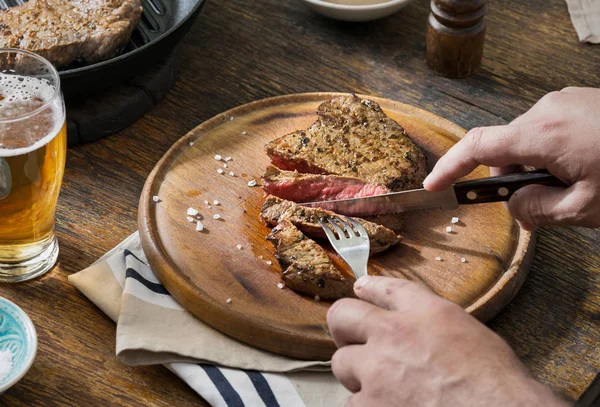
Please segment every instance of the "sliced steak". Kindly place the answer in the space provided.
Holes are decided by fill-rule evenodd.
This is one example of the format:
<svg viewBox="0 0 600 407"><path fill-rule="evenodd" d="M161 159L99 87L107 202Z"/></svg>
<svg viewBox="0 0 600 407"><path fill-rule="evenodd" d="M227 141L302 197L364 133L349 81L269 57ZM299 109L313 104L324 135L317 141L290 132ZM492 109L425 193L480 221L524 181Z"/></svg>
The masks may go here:
<svg viewBox="0 0 600 407"><path fill-rule="evenodd" d="M282 220L267 237L276 247L276 255L283 270L282 279L288 287L295 291L314 296L318 296L323 299L335 299L353 296L353 281L345 277L335 266L324 249L315 242L307 237L288 220Z"/></svg>
<svg viewBox="0 0 600 407"><path fill-rule="evenodd" d="M268 196L265 201L261 209L261 217L267 224L276 225L284 220L288 220L304 233L309 236L320 238L326 238L325 233L317 222L323 218L327 218L333 216L338 216L343 219L347 217L337 215L332 212L317 208L309 208L301 206L293 202L284 200L274 196ZM352 218L361 223L369 235L370 243L370 249L372 254L381 252L400 241L400 238L391 230L383 226L358 218Z"/></svg>
<svg viewBox="0 0 600 407"><path fill-rule="evenodd" d="M396 232L401 232L404 222L404 213L391 213L389 214L379 215L363 217L364 220L370 222L383 226Z"/></svg>
<svg viewBox="0 0 600 407"><path fill-rule="evenodd" d="M403 128L393 120L388 118L377 103L367 100L362 100L354 95L336 97L320 105L318 109L318 119L309 129L295 132L277 139L267 144L265 148L273 164L281 169L316 174L330 174L357 178L369 184L383 187L392 191L419 188L426 175L426 159L422 151L408 136Z"/></svg>
<svg viewBox="0 0 600 407"><path fill-rule="evenodd" d="M296 171L285 171L271 165L267 169L262 181L263 187L266 193L288 200L296 202L309 202L345 199L384 194L390 192L389 188L379 185L373 185L354 177L330 175L303 174Z"/></svg>
<svg viewBox="0 0 600 407"><path fill-rule="evenodd" d="M0 11L0 48L18 48L32 51L46 58L58 68L63 68L75 61L87 63L95 63L112 57L129 39L133 30L140 20L142 9L140 0L31 0L22 5Z"/></svg>

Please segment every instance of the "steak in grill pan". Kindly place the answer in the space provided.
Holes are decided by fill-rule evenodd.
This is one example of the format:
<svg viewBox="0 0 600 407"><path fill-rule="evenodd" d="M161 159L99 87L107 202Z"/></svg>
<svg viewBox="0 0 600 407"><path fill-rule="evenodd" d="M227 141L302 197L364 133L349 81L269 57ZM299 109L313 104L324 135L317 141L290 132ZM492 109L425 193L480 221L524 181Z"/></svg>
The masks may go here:
<svg viewBox="0 0 600 407"><path fill-rule="evenodd" d="M24 4L0 11L0 48L18 48L34 52L44 57L60 69L76 61L91 64L113 57L128 41L133 30L140 20L142 11L141 0L87 0L83 1L65 0L32 0Z"/></svg>

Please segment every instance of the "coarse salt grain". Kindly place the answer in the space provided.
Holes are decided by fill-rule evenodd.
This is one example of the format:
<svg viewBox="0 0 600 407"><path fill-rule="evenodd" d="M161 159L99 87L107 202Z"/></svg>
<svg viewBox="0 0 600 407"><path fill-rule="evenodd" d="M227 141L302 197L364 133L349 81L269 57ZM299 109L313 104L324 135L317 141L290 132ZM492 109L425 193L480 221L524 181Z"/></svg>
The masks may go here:
<svg viewBox="0 0 600 407"><path fill-rule="evenodd" d="M452 231L452 227L448 226L447 225L446 230L447 233L451 233Z"/></svg>
<svg viewBox="0 0 600 407"><path fill-rule="evenodd" d="M468 262L467 261L465 258L461 258L461 262L464 263Z"/></svg>
<svg viewBox="0 0 600 407"><path fill-rule="evenodd" d="M203 231L204 227L204 225L199 221L197 221L196 226L196 231Z"/></svg>
<svg viewBox="0 0 600 407"><path fill-rule="evenodd" d="M221 215L219 214L215 214L214 216L213 214L213 219L217 219L215 220L221 219Z"/></svg>
<svg viewBox="0 0 600 407"><path fill-rule="evenodd" d="M242 133L240 134L245 135L248 133L245 131L246 130L242 131Z"/></svg>
<svg viewBox="0 0 600 407"><path fill-rule="evenodd" d="M227 164L223 164L223 168L228 168L228 165Z"/></svg>
<svg viewBox="0 0 600 407"><path fill-rule="evenodd" d="M13 367L13 359L11 351L7 349L0 351L0 381L7 377L10 373Z"/></svg>
<svg viewBox="0 0 600 407"><path fill-rule="evenodd" d="M226 301L226 303L231 303L232 301L232 299L231 298L227 298Z"/></svg>
<svg viewBox="0 0 600 407"><path fill-rule="evenodd" d="M226 162L232 161L232 157L228 157L230 156L224 158L225 163Z"/></svg>
<svg viewBox="0 0 600 407"><path fill-rule="evenodd" d="M189 146L193 146L194 144L194 142L189 142Z"/></svg>
<svg viewBox="0 0 600 407"><path fill-rule="evenodd" d="M230 176L234 177L235 175L233 171L230 171L229 174Z"/></svg>
<svg viewBox="0 0 600 407"><path fill-rule="evenodd" d="M234 120L234 118L232 115L229 120L232 121Z"/></svg>
<svg viewBox="0 0 600 407"><path fill-rule="evenodd" d="M253 187L257 185L257 181L253 179L254 180L249 181L248 184L249 187Z"/></svg>
<svg viewBox="0 0 600 407"><path fill-rule="evenodd" d="M237 244L237 246L236 246L238 250L241 250L242 249L242 245L241 244Z"/></svg>
<svg viewBox="0 0 600 407"><path fill-rule="evenodd" d="M194 216L198 215L199 211L194 208L190 207L187 210L187 215L190 216Z"/></svg>
<svg viewBox="0 0 600 407"><path fill-rule="evenodd" d="M453 217L452 216L451 223L456 224L459 222L459 218L457 217Z"/></svg>
<svg viewBox="0 0 600 407"><path fill-rule="evenodd" d="M263 259L263 256L261 255L258 256L259 259Z"/></svg>
<svg viewBox="0 0 600 407"><path fill-rule="evenodd" d="M222 160L222 156L218 154L217 153L214 157L215 160L220 161Z"/></svg>
<svg viewBox="0 0 600 407"><path fill-rule="evenodd" d="M267 265L272 265L272 261L269 260L267 261L266 262Z"/></svg>
<svg viewBox="0 0 600 407"><path fill-rule="evenodd" d="M159 202L160 200L161 199L157 196L153 196L152 200L155 202Z"/></svg>
<svg viewBox="0 0 600 407"><path fill-rule="evenodd" d="M186 217L186 218L188 222L192 223L196 221L195 220L193 217L189 216Z"/></svg>
<svg viewBox="0 0 600 407"><path fill-rule="evenodd" d="M213 203L215 206L219 206L220 204L218 200L214 200Z"/></svg>
<svg viewBox="0 0 600 407"><path fill-rule="evenodd" d="M320 297L317 295L315 295L314 300L318 302L320 301Z"/></svg>
<svg viewBox="0 0 600 407"><path fill-rule="evenodd" d="M283 289L284 288L284 284L282 283L278 283L277 285L279 289Z"/></svg>
<svg viewBox="0 0 600 407"><path fill-rule="evenodd" d="M436 259L434 260L441 261L442 261L442 258L438 256L434 258Z"/></svg>
<svg viewBox="0 0 600 407"><path fill-rule="evenodd" d="M217 168L217 173L222 174L224 173L224 170L220 168L218 170Z"/></svg>

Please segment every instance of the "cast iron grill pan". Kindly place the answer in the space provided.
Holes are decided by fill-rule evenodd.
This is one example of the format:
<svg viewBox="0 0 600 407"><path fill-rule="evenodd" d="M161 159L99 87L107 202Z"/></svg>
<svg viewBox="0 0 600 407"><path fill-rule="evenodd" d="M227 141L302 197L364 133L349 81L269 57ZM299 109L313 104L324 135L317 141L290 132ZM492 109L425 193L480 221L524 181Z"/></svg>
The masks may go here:
<svg viewBox="0 0 600 407"><path fill-rule="evenodd" d="M143 11L140 22L134 31L129 41L119 53L112 58L92 65L84 65L76 63L60 71L63 92L67 99L83 96L121 84L148 68L165 59L187 33L206 0L142 0ZM0 0L0 10L23 4L24 0Z"/></svg>

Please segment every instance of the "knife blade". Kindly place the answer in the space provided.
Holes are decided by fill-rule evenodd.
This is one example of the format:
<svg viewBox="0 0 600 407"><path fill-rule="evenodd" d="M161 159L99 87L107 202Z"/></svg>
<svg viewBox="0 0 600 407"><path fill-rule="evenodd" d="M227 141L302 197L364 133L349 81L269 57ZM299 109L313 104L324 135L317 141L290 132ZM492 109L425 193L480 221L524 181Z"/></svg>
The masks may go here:
<svg viewBox="0 0 600 407"><path fill-rule="evenodd" d="M564 188L569 186L545 170L539 170L484 178L467 181L459 182L444 190L436 192L431 192L424 189L418 189L365 197L348 199L301 203L300 205L310 207L317 207L347 216L368 216L427 209L453 210L464 204L475 204L508 201L515 191L525 186L534 184Z"/></svg>
<svg viewBox="0 0 600 407"><path fill-rule="evenodd" d="M313 207L317 207L340 214L348 216L371 216L383 214L435 208L449 210L458 208L459 204L453 187L451 187L439 192L430 192L424 189L412 190L373 196L359 198L317 202L301 203L302 206Z"/></svg>

